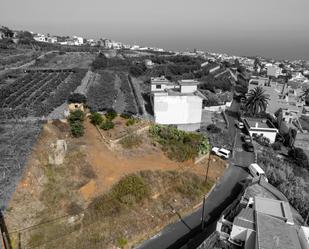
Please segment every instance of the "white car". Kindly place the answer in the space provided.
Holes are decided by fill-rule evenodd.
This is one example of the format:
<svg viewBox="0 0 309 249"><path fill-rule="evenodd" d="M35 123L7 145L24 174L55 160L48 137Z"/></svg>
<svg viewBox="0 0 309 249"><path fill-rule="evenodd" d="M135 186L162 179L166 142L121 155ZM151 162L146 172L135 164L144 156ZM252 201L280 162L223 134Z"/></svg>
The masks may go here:
<svg viewBox="0 0 309 249"><path fill-rule="evenodd" d="M232 153L228 150L223 148L213 147L211 151L213 151L211 152L222 158L228 159L230 157L230 153Z"/></svg>
<svg viewBox="0 0 309 249"><path fill-rule="evenodd" d="M244 127L244 123L243 122L238 122L236 125L239 129L243 129Z"/></svg>

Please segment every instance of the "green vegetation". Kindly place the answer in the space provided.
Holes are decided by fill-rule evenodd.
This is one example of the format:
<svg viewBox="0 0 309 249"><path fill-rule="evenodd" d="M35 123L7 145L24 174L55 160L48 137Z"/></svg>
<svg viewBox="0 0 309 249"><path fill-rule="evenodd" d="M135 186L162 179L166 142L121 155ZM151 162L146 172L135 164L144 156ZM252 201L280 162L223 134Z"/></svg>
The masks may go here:
<svg viewBox="0 0 309 249"><path fill-rule="evenodd" d="M277 158L275 153L269 149L258 154L258 163L265 171L268 179L270 183L280 190L287 198L292 205L302 216L304 218L306 217L309 211L309 203L308 194L306 190L306 181L305 177L307 177L309 172L307 170L297 167L294 163Z"/></svg>
<svg viewBox="0 0 309 249"><path fill-rule="evenodd" d="M118 245L121 249L124 248L127 244L128 243L126 239L124 238L119 238L117 242L118 242Z"/></svg>
<svg viewBox="0 0 309 249"><path fill-rule="evenodd" d="M309 161L307 156L303 150L304 149L298 148L293 148L289 150L288 153L289 158L298 166L304 168L309 169Z"/></svg>
<svg viewBox="0 0 309 249"><path fill-rule="evenodd" d="M72 111L71 112L68 118L68 119L70 126L71 132L74 137L78 137L83 136L84 132L84 128L83 123L85 116L85 115L81 110L77 109L78 110Z"/></svg>
<svg viewBox="0 0 309 249"><path fill-rule="evenodd" d="M110 110L109 109L105 115L106 118L111 121L117 117L117 112L115 110L111 109Z"/></svg>
<svg viewBox="0 0 309 249"><path fill-rule="evenodd" d="M201 134L193 132L186 132L182 131L170 126L153 125L149 131L152 138L157 142L162 145L163 151L165 151L168 157L171 159L181 162L191 159L193 159L200 154L206 154L209 150L210 147L208 141L207 137L206 137Z"/></svg>
<svg viewBox="0 0 309 249"><path fill-rule="evenodd" d="M120 145L121 144L123 148L130 149L134 148L135 147L139 147L142 143L143 141L141 136L133 133L125 137L120 141Z"/></svg>
<svg viewBox="0 0 309 249"><path fill-rule="evenodd" d="M221 128L217 127L215 124L211 124L207 126L207 131L209 131L211 133L220 133L221 132Z"/></svg>
<svg viewBox="0 0 309 249"><path fill-rule="evenodd" d="M101 123L100 128L104 130L108 130L113 129L115 125L112 121L107 119L108 120L105 120Z"/></svg>
<svg viewBox="0 0 309 249"><path fill-rule="evenodd" d="M90 116L90 120L92 124L97 125L101 125L104 119L103 118L101 114L97 112L92 112Z"/></svg>
<svg viewBox="0 0 309 249"><path fill-rule="evenodd" d="M128 120L126 122L126 126L131 126L139 122L139 120L137 118L132 117L128 118Z"/></svg>
<svg viewBox="0 0 309 249"><path fill-rule="evenodd" d="M257 87L255 88L250 90L250 91L248 94L247 101L245 105L248 113L254 116L261 112L265 112L266 110L269 98L266 94L265 96L265 92L262 87Z"/></svg>

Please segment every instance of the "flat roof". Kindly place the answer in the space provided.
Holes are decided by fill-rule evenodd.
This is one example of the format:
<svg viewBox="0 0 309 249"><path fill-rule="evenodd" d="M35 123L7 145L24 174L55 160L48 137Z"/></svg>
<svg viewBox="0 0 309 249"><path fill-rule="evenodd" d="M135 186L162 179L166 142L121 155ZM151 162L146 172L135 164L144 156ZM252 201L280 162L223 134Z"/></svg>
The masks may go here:
<svg viewBox="0 0 309 249"><path fill-rule="evenodd" d="M272 128L274 127L270 127L267 123L266 119L260 119L248 118L243 119L246 120L250 128Z"/></svg>
<svg viewBox="0 0 309 249"><path fill-rule="evenodd" d="M192 79L189 79L185 80L181 80L177 82L182 86L183 85L197 85L200 83L197 81Z"/></svg>
<svg viewBox="0 0 309 249"><path fill-rule="evenodd" d="M260 174L265 174L264 170L256 163L251 163L253 164L250 164L249 168L250 166L255 167L253 168L257 170L256 171Z"/></svg>
<svg viewBox="0 0 309 249"><path fill-rule="evenodd" d="M269 199L261 197L255 197L254 202L255 211L259 213L261 213L273 216L284 220L289 223L294 224L294 220L293 219L292 214L289 203L283 201L271 199Z"/></svg>
<svg viewBox="0 0 309 249"><path fill-rule="evenodd" d="M302 249L299 240L295 226L292 226L279 219L273 217L269 215L256 212L256 221L257 225L256 238L257 245L256 249L272 249L276 248L285 249Z"/></svg>

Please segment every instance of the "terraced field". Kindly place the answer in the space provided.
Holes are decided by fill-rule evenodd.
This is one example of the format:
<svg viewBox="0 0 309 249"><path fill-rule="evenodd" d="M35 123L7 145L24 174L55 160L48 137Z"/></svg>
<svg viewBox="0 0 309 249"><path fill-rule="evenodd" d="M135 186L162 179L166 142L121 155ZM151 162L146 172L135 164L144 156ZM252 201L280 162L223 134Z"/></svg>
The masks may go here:
<svg viewBox="0 0 309 249"><path fill-rule="evenodd" d="M71 92L73 92L80 83L86 72L86 70L81 69L77 70L54 70L30 71L18 78L13 82L1 85L0 90L1 90L0 97L0 119L14 119L31 116L34 117L38 117L47 116L51 111L65 102Z"/></svg>

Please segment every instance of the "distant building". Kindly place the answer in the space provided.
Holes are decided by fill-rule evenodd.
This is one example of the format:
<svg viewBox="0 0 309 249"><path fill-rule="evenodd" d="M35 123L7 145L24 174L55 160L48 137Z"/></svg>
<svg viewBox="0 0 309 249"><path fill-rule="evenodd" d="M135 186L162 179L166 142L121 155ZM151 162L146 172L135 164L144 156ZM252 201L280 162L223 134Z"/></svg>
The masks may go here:
<svg viewBox="0 0 309 249"><path fill-rule="evenodd" d="M276 78L280 75L281 75L282 70L279 66L271 64L267 64L269 65L266 65L267 72L267 76L271 76Z"/></svg>
<svg viewBox="0 0 309 249"><path fill-rule="evenodd" d="M147 59L146 58L145 63L146 68L150 69L153 68L154 64L150 59Z"/></svg>
<svg viewBox="0 0 309 249"><path fill-rule="evenodd" d="M193 131L199 129L200 127L202 115L202 102L203 98L197 90L198 82L193 80L182 80L176 83L169 82L165 77L161 77L157 78L151 78L151 86L153 97L153 105L155 120L156 123L168 125L175 125L179 129L187 131Z"/></svg>
<svg viewBox="0 0 309 249"><path fill-rule="evenodd" d="M248 118L244 118L244 123L247 130L251 137L256 136L262 135L270 140L270 143L274 143L276 138L277 132L278 134L278 129L273 126L268 120L260 119Z"/></svg>

